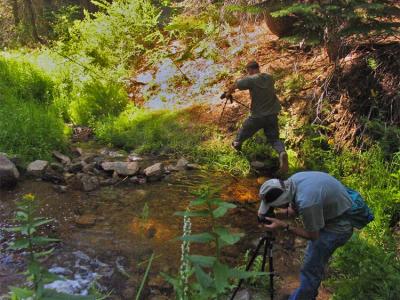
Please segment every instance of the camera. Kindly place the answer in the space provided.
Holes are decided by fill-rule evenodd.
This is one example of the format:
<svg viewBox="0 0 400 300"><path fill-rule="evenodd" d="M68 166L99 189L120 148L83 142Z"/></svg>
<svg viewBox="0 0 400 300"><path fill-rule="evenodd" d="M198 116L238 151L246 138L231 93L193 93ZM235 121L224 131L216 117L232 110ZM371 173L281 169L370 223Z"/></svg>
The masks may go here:
<svg viewBox="0 0 400 300"><path fill-rule="evenodd" d="M266 217L273 218L275 217L274 207L270 207L270 208L266 213L261 215L257 215L257 218L259 223L264 224L270 225L271 223L272 222L265 219Z"/></svg>
<svg viewBox="0 0 400 300"><path fill-rule="evenodd" d="M231 104L233 102L233 98L232 95L228 95L227 97L227 92L224 92L220 97L220 99L224 99L228 98L226 99L230 100Z"/></svg>

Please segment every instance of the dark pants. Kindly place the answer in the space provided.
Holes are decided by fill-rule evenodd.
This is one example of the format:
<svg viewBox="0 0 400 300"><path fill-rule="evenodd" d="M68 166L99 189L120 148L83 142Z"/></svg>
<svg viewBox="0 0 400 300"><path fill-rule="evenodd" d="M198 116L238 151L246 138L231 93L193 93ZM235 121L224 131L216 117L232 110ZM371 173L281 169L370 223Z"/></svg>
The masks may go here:
<svg viewBox="0 0 400 300"><path fill-rule="evenodd" d="M253 136L258 130L263 129L267 140L271 145L278 153L285 152L285 146L279 138L279 130L278 119L277 115L269 115L267 116L259 117L255 117L251 116L246 119L238 133L236 140L240 145L246 140Z"/></svg>
<svg viewBox="0 0 400 300"><path fill-rule="evenodd" d="M321 230L319 239L314 241L309 241L300 275L300 287L290 296L289 300L315 300L318 294L318 289L324 276L324 272L330 258L336 249L344 245L349 240L352 235L352 231L345 233L335 233L324 230Z"/></svg>

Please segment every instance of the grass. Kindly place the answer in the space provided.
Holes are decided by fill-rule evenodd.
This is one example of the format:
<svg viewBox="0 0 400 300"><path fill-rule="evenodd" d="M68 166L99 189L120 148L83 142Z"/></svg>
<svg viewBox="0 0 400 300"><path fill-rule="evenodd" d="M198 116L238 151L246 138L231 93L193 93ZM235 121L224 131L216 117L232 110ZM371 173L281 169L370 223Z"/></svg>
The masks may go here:
<svg viewBox="0 0 400 300"><path fill-rule="evenodd" d="M53 87L53 82L45 74L28 63L12 60L0 58L0 138L0 152L5 152L9 154L18 155L26 162L35 159L48 159L52 150L62 148L66 143L64 123L54 111L51 106Z"/></svg>

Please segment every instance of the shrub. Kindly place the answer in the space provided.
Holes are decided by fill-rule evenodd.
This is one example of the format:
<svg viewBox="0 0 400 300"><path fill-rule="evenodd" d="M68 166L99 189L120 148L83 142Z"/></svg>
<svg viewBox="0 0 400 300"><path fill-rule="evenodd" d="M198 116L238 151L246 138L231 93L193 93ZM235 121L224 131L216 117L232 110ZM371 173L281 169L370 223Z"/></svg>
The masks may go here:
<svg viewBox="0 0 400 300"><path fill-rule="evenodd" d="M109 116L118 116L126 107L128 103L128 96L122 85L111 81L92 80L85 83L80 94L78 94L76 99L72 101L69 109L71 118L76 124L86 125L93 124L97 121Z"/></svg>
<svg viewBox="0 0 400 300"><path fill-rule="evenodd" d="M160 10L153 5L151 1L147 0L138 0L114 1L110 3L104 0L94 2L101 10L92 14L86 12L84 21L75 21L74 25L69 32L71 39L65 42L59 44L62 52L68 55L73 55L77 54L94 65L105 67L113 67L117 65L121 65L127 68L127 63L134 61L138 62L139 55L144 53L147 49L151 49L159 40L161 36L158 30L158 22Z"/></svg>
<svg viewBox="0 0 400 300"><path fill-rule="evenodd" d="M331 284L336 287L333 299L352 299L356 300L369 299L395 300L400 298L400 261L395 257L395 253L386 253L378 246L374 245L366 240L356 235L343 247L338 249L335 254L335 258L332 265L333 269L340 272L339 278L335 280L331 280Z"/></svg>

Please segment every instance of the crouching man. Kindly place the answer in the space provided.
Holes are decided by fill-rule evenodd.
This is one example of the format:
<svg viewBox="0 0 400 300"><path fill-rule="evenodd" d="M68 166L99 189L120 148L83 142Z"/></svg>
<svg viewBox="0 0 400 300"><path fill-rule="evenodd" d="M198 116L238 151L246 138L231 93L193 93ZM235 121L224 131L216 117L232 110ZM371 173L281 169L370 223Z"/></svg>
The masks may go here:
<svg viewBox="0 0 400 300"><path fill-rule="evenodd" d="M265 218L272 223L265 225L266 229L272 231L283 230L309 240L300 275L300 287L289 296L285 296L281 299L300 300L309 300L316 299L319 287L324 275L324 271L329 259L337 248L345 244L353 234L353 224L349 212L352 211L352 199L347 188L336 179L328 174L321 172L308 171L295 174L285 181L274 179L266 181L260 189L261 204L258 213L260 217ZM300 216L305 228L294 227L279 219L265 217L270 207L284 208L284 215L291 217Z"/></svg>

